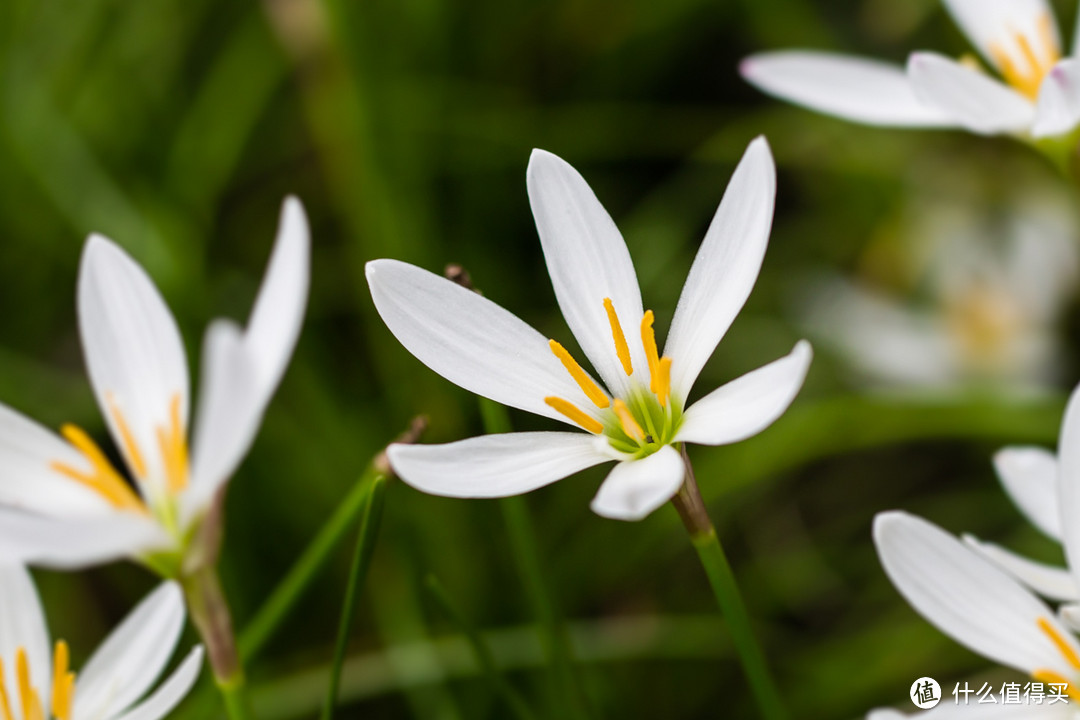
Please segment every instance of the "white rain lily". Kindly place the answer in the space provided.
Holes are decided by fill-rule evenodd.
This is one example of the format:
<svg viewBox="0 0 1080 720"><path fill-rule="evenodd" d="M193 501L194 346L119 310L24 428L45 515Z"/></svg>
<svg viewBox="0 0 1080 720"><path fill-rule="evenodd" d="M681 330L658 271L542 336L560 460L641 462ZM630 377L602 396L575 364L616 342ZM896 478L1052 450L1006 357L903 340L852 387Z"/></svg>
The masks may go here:
<svg viewBox="0 0 1080 720"><path fill-rule="evenodd" d="M1052 9L1046 0L943 0L948 12L998 78L982 68L973 56L957 61L933 52L915 52L908 58L907 69L876 61L816 51L785 51L757 54L744 60L740 69L743 77L763 91L811 109L870 125L898 127L959 127L982 135L1009 134L1037 139L1070 133L1080 121L1080 60L1076 55L1080 44L1074 41L1073 56L1064 56L1058 26Z"/></svg>
<svg viewBox="0 0 1080 720"><path fill-rule="evenodd" d="M167 581L141 602L103 642L77 675L70 667L68 645L61 639L51 646L49 630L37 591L28 572L20 565L0 565L0 719L11 720L157 720L167 715L191 689L202 667L203 647L195 647L168 678L148 694L162 674L180 638L185 620L184 602L179 586Z"/></svg>
<svg viewBox="0 0 1080 720"><path fill-rule="evenodd" d="M905 263L916 266L911 287L889 288L833 277L816 283L799 307L810 332L833 346L872 381L896 387L947 390L990 384L997 391L1033 392L1055 385L1065 360L1059 328L1068 300L1076 294L1077 276L1076 220L1072 208L1049 198L1025 196L1010 204L1006 220L999 213L964 211L936 200L919 203L901 244Z"/></svg>
<svg viewBox="0 0 1080 720"><path fill-rule="evenodd" d="M1046 605L1011 576L932 523L906 513L894 511L879 514L874 521L874 539L885 573L913 608L945 634L984 657L1029 676L1033 681L1055 686L1066 694L1070 702L1013 705L955 704L946 698L934 709L917 715L928 718L950 717L1075 718L1075 702L1080 701L1080 645L1065 624ZM870 713L871 720L905 717L896 711L880 710Z"/></svg>
<svg viewBox="0 0 1080 720"><path fill-rule="evenodd" d="M546 151L533 151L527 174L529 197L558 304L573 334L604 384L596 381L558 341L548 339L504 309L476 293L422 269L392 259L369 262L367 276L376 308L394 335L416 357L450 381L491 400L567 423L584 432L525 432L489 435L441 445L391 445L387 454L398 476L424 492L453 497L502 497L527 492L606 461L618 461L592 502L592 510L605 517L639 520L670 499L683 484L685 468L676 445L683 442L717 445L736 442L762 431L785 411L801 386L811 358L811 348L804 340L787 356L733 381L685 407L692 384L748 297L760 269L770 231L775 195L775 167L766 141L753 140L735 172L690 271L662 354L655 340L653 311L644 311L633 263L620 233L583 178L567 163Z"/></svg>
<svg viewBox="0 0 1080 720"><path fill-rule="evenodd" d="M146 272L116 244L101 236L90 236L83 251L77 290L79 328L89 377L100 408L131 477L130 483L85 431L71 424L62 427L60 435L0 404L0 558L56 567L78 567L126 556L135 558L170 576L180 572L202 518L253 442L265 409L284 372L300 331L307 295L309 271L308 225L300 202L290 197L283 205L280 226L267 271L246 328L219 318L208 327L204 341L199 409L189 453L189 382L186 356L176 321Z"/></svg>

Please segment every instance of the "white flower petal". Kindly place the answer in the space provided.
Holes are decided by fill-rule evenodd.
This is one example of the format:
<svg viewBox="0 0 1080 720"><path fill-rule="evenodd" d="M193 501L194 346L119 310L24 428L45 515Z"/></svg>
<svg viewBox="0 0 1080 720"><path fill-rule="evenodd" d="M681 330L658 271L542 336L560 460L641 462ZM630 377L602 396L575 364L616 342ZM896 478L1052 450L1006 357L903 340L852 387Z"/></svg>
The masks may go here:
<svg viewBox="0 0 1080 720"><path fill-rule="evenodd" d="M1068 570L1033 561L995 544L981 541L972 536L965 535L963 539L970 546L989 560L1009 573L1040 595L1056 601L1080 599L1080 589Z"/></svg>
<svg viewBox="0 0 1080 720"><path fill-rule="evenodd" d="M574 168L557 156L541 150L533 150L527 171L528 194L555 294L562 314L582 349L611 391L624 396L630 384L616 353L611 326L604 304L604 298L610 298L627 340L635 376L648 378L646 361L639 331L643 310L638 282L630 255L618 229L587 183Z"/></svg>
<svg viewBox="0 0 1080 720"><path fill-rule="evenodd" d="M677 493L682 484L685 473L685 466L679 452L669 445L643 459L618 463L604 481L591 504L592 511L604 517L621 520L634 521L644 518L666 502Z"/></svg>
<svg viewBox="0 0 1080 720"><path fill-rule="evenodd" d="M1065 134L1072 131L1080 121L1080 60L1071 58L1058 62L1044 79L1040 87L1036 105L1035 121L1032 130L1032 135L1036 138Z"/></svg>
<svg viewBox="0 0 1080 720"><path fill-rule="evenodd" d="M1058 493L1058 462L1052 452L1038 447L1007 447L997 452L993 459L995 470L1002 485L1014 503L1034 526L1053 539L1061 541L1061 523Z"/></svg>
<svg viewBox="0 0 1080 720"><path fill-rule="evenodd" d="M151 478L163 477L157 432L171 427L171 403L178 397L182 429L186 438L189 395L188 371L182 341L175 321L157 289L142 268L118 246L105 238L97 235L89 237L83 252L78 285L78 310L80 331L87 367L96 397L118 446L133 469L135 465L113 408L121 412Z"/></svg>
<svg viewBox="0 0 1080 720"><path fill-rule="evenodd" d="M1035 117L1035 105L1022 95L998 81L978 71L935 53L921 52L911 54L908 64L908 74L915 92L922 101L940 109L954 118L957 124L975 133L986 135L1026 132L1031 126Z"/></svg>
<svg viewBox="0 0 1080 720"><path fill-rule="evenodd" d="M23 415L0 404L0 504L45 515L57 517L78 517L112 512L112 506L99 494L53 469L54 462L87 474L91 470L89 462L74 448L55 434Z"/></svg>
<svg viewBox="0 0 1080 720"><path fill-rule="evenodd" d="M160 675L173 652L184 626L185 612L182 590L175 582L165 582L138 605L110 634L94 653L79 674L73 708L74 716L85 718L108 718L117 716L144 695Z"/></svg>
<svg viewBox="0 0 1080 720"><path fill-rule="evenodd" d="M116 720L158 720L166 716L187 694L197 679L202 666L203 652L202 646L197 646L188 655L176 671L145 700L121 716ZM82 720L77 716L74 720Z"/></svg>
<svg viewBox="0 0 1080 720"><path fill-rule="evenodd" d="M290 196L283 203L278 233L266 273L246 329L245 340L257 373L258 383L268 401L283 375L296 344L302 326L308 294L310 273L310 241L308 224L303 207L298 199Z"/></svg>
<svg viewBox="0 0 1080 720"><path fill-rule="evenodd" d="M936 108L926 105L915 96L903 68L882 62L818 51L784 51L751 56L740 63L740 72L746 80L768 94L823 113L870 125L894 127L948 127L956 124L951 118Z"/></svg>
<svg viewBox="0 0 1080 720"><path fill-rule="evenodd" d="M31 576L22 565L2 563L0 567L0 659L4 660L4 683L7 688L18 688L15 664L16 651L21 647L26 651L31 677L37 683L50 688L52 675L49 632L39 597ZM42 697L46 712L48 711L48 697Z"/></svg>
<svg viewBox="0 0 1080 720"><path fill-rule="evenodd" d="M365 268L376 309L390 330L406 349L434 371L463 388L503 404L566 422L570 421L545 403L544 397L555 396L568 400L587 413L596 415L596 409L551 351L548 340L514 315L478 294L434 274L403 262L385 259L369 262Z"/></svg>
<svg viewBox="0 0 1080 720"><path fill-rule="evenodd" d="M0 562L17 562L59 569L72 569L95 565L127 557L133 558L145 553L169 547L170 540L158 524L147 517L128 512L112 512L105 515L82 518L55 518L36 516L8 508L0 508Z"/></svg>
<svg viewBox="0 0 1080 720"><path fill-rule="evenodd" d="M191 484L183 496L185 520L189 519L207 505L222 484L227 481L251 446L262 420L266 397L259 379L255 362L239 328L231 321L217 320L208 328L204 345L198 412L192 447Z"/></svg>
<svg viewBox="0 0 1080 720"><path fill-rule="evenodd" d="M687 442L710 445L719 445L737 442L761 432L784 413L801 388L812 357L811 345L804 340L798 343L789 355L772 362L718 388L688 408L673 442Z"/></svg>
<svg viewBox="0 0 1080 720"><path fill-rule="evenodd" d="M392 444L388 449L388 458L397 475L408 484L423 492L450 497L504 497L528 492L611 459L596 449L594 436L582 433L548 432L520 432L480 436L443 445Z"/></svg>
<svg viewBox="0 0 1080 720"><path fill-rule="evenodd" d="M962 644L994 661L1029 674L1037 670L1049 670L1068 675L1075 672L1048 634L1040 628L1039 622L1046 622L1074 652L1080 653L1080 648L1069 632L1062 627L1051 610L1006 573L933 524L902 512L888 512L877 515L874 524L874 540L884 569L895 586L914 608L940 630Z"/></svg>
<svg viewBox="0 0 1080 720"><path fill-rule="evenodd" d="M1027 53L1018 38L1023 37L1026 43L1039 57L1041 61L1048 62L1060 49L1060 36L1053 11L1045 0L944 0L944 4L960 28L989 63L1000 69L1002 55L1020 70L1028 69Z"/></svg>
<svg viewBox="0 0 1080 720"><path fill-rule="evenodd" d="M1065 626L1070 628L1074 632L1080 632L1080 604L1072 603L1061 605L1058 609L1058 617Z"/></svg>
<svg viewBox="0 0 1080 720"><path fill-rule="evenodd" d="M776 187L775 166L767 143L762 136L751 142L731 179L694 261L679 299L663 354L671 358L671 393L676 402L684 402L695 379L721 339L743 306L755 283L764 257L772 221Z"/></svg>
<svg viewBox="0 0 1080 720"><path fill-rule="evenodd" d="M1058 497L1060 505L1061 537L1068 565L1080 586L1080 524L1074 520L1080 516L1080 385L1073 391L1066 408L1059 439L1058 458L1059 465L1058 482Z"/></svg>

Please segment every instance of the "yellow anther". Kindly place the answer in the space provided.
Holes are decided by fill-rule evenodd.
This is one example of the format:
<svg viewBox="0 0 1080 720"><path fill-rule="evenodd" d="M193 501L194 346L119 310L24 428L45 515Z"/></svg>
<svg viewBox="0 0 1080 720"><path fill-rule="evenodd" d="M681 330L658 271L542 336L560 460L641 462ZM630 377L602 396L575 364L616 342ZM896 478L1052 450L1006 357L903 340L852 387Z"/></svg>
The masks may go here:
<svg viewBox="0 0 1080 720"><path fill-rule="evenodd" d="M0 660L0 720L14 720L14 716L12 710L9 695L6 684L4 668L2 660Z"/></svg>
<svg viewBox="0 0 1080 720"><path fill-rule="evenodd" d="M23 720L43 720L43 709L39 698L31 683L30 669L27 654L25 648L19 647L16 652L16 675Z"/></svg>
<svg viewBox="0 0 1080 720"><path fill-rule="evenodd" d="M645 439L645 433L641 427L634 418L626 404L623 400L616 398L613 404L613 408L625 433L634 440L640 442Z"/></svg>
<svg viewBox="0 0 1080 720"><path fill-rule="evenodd" d="M168 428L158 428L158 439L161 453L165 466L165 471L168 489L171 494L175 494L181 491L187 486L188 478L188 454L186 440L180 412L181 397L178 393L173 395L170 405L170 424Z"/></svg>
<svg viewBox="0 0 1080 720"><path fill-rule="evenodd" d="M658 378L655 391L657 397L662 407L666 407L670 392L670 378L672 359L666 356L661 358L658 364Z"/></svg>
<svg viewBox="0 0 1080 720"><path fill-rule="evenodd" d="M52 714L58 720L70 720L76 675L69 670L69 651L66 641L60 640L55 645L53 659L53 681L51 697Z"/></svg>
<svg viewBox="0 0 1080 720"><path fill-rule="evenodd" d="M571 376L595 405L600 408L607 408L610 404L608 397L598 385L594 382L561 344L552 339L548 342L553 353L562 363Z"/></svg>
<svg viewBox="0 0 1080 720"><path fill-rule="evenodd" d="M1037 27L1036 48L1028 36L1020 32L1013 31L1012 39L1019 48L1023 60L1022 64L1017 62L1004 43L997 43L990 46L989 53L998 65L1002 75L1011 86L1032 100L1037 99L1043 79L1060 58L1060 51L1053 29L1052 21L1049 15L1044 13L1040 16Z"/></svg>
<svg viewBox="0 0 1080 720"><path fill-rule="evenodd" d="M603 302L610 324L617 355L627 376L633 374L633 369L629 349L620 323L612 302L610 298L605 298Z"/></svg>
<svg viewBox="0 0 1080 720"><path fill-rule="evenodd" d="M129 425L128 425L122 412L112 395L108 393L106 399L110 415L120 435L124 451L135 477L141 480L146 478L147 472L146 463L139 449Z"/></svg>
<svg viewBox="0 0 1080 720"><path fill-rule="evenodd" d="M601 423L588 415L570 402L558 397L551 396L543 398L546 404L579 425L584 429L595 434L599 434L603 431L603 427Z"/></svg>
<svg viewBox="0 0 1080 720"><path fill-rule="evenodd" d="M139 497L117 472L104 454L92 439L80 428L72 424L65 424L61 429L61 433L89 462L93 469L93 473L86 473L58 461L51 462L50 468L89 488L97 493L118 509L145 512L145 506Z"/></svg>
<svg viewBox="0 0 1080 720"><path fill-rule="evenodd" d="M654 319L654 315L652 311L648 309L645 313L641 323L641 336L647 359L650 373L650 389L653 393L657 392L657 382L659 370L659 359L653 326Z"/></svg>
<svg viewBox="0 0 1080 720"><path fill-rule="evenodd" d="M1054 644L1061 654L1074 669L1080 670L1080 657L1075 649L1047 618L1040 617L1037 621L1038 626L1049 638Z"/></svg>
<svg viewBox="0 0 1080 720"><path fill-rule="evenodd" d="M1032 673L1031 677L1035 680L1041 682L1054 685L1064 685L1066 694L1075 701L1080 701L1080 693L1065 677L1054 671L1047 669L1038 669Z"/></svg>

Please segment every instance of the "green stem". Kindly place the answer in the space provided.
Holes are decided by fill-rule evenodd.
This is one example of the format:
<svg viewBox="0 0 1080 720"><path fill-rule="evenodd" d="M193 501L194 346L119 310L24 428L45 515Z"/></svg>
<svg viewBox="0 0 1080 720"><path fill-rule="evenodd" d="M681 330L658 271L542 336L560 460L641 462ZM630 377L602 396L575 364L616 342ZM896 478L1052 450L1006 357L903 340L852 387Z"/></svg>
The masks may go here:
<svg viewBox="0 0 1080 720"><path fill-rule="evenodd" d="M584 688L580 684L581 679L575 669L573 653L565 626L555 604L553 592L547 582L529 509L523 498L515 496L500 499L500 505L506 522L511 550L533 612L540 624L545 651L552 668L558 705L561 711L580 717L588 717ZM484 428L487 433L503 433L511 430L508 414L503 406L486 399L480 399L480 405Z"/></svg>
<svg viewBox="0 0 1080 720"><path fill-rule="evenodd" d="M682 488L672 501L679 513L690 535L691 540L708 577L711 587L726 621L733 644L739 657L762 716L768 720L784 720L787 716L780 693L768 667L765 656L753 632L749 616L737 582L700 495L689 458L684 446L681 451L686 468L686 479Z"/></svg>
<svg viewBox="0 0 1080 720"><path fill-rule="evenodd" d="M346 591L324 707L322 714L322 720L332 720L338 697L342 666L344 662L358 595L369 568L376 543L382 516L387 477L383 475L378 475L373 478L361 518L356 547Z"/></svg>
<svg viewBox="0 0 1080 720"><path fill-rule="evenodd" d="M215 566L204 566L181 580L189 614L204 642L216 684L222 696L228 716L233 720L250 720L253 716L246 690L246 680L242 664L237 653L230 613Z"/></svg>

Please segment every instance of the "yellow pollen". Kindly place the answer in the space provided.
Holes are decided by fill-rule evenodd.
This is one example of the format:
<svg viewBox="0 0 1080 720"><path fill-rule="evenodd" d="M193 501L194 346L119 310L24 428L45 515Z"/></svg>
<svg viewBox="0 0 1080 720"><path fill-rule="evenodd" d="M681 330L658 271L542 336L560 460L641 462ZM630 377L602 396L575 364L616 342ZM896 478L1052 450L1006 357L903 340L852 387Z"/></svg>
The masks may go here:
<svg viewBox="0 0 1080 720"><path fill-rule="evenodd" d="M641 427L634 418L623 400L616 398L613 404L613 408L621 424L624 431L630 437L639 442L645 440L645 433Z"/></svg>
<svg viewBox="0 0 1080 720"><path fill-rule="evenodd" d="M600 408L607 408L610 404L609 399L600 387L593 381L560 343L553 339L549 341L549 345L554 355L558 358L569 373L593 403Z"/></svg>
<svg viewBox="0 0 1080 720"><path fill-rule="evenodd" d="M135 476L140 479L144 479L147 474L146 464L132 433L118 405L110 392L107 396L107 403L111 417L121 436L123 449Z"/></svg>
<svg viewBox="0 0 1080 720"><path fill-rule="evenodd" d="M51 698L52 713L56 720L70 720L76 675L69 670L69 651L66 641L60 640L55 643L53 669L53 682Z"/></svg>
<svg viewBox="0 0 1080 720"><path fill-rule="evenodd" d="M570 402L558 397L550 396L543 398L546 404L576 423L586 430L595 434L599 434L603 431L603 427L601 423L588 415Z"/></svg>
<svg viewBox="0 0 1080 720"><path fill-rule="evenodd" d="M1040 669L1033 672L1031 676L1034 680L1049 684L1060 685L1064 685L1066 694L1075 701L1080 701L1080 692L1064 677L1058 673L1048 669Z"/></svg>
<svg viewBox="0 0 1080 720"><path fill-rule="evenodd" d="M181 395L177 393L172 396L170 407L170 426L166 428L158 428L158 439L161 452L165 465L165 470L168 488L171 494L175 494L181 491L186 487L188 480L188 451L180 411Z"/></svg>
<svg viewBox="0 0 1080 720"><path fill-rule="evenodd" d="M72 424L65 424L61 429L61 434L89 461L93 469L92 473L85 473L59 461L51 462L50 468L87 487L100 495L117 509L145 512L146 508L141 499L117 472L102 451L82 429Z"/></svg>
<svg viewBox="0 0 1080 720"><path fill-rule="evenodd" d="M1062 655L1074 669L1080 670L1080 657L1072 646L1051 623L1047 618L1039 618L1037 621L1038 626L1051 640Z"/></svg>
<svg viewBox="0 0 1080 720"><path fill-rule="evenodd" d="M627 376L631 375L633 371L629 349L622 329L612 302L610 298L605 298L603 302L609 320L617 355Z"/></svg>
<svg viewBox="0 0 1080 720"><path fill-rule="evenodd" d="M658 378L655 392L662 407L666 407L670 392L670 377L672 361L670 357L666 357L661 358L658 364Z"/></svg>
<svg viewBox="0 0 1080 720"><path fill-rule="evenodd" d="M650 373L650 389L653 393L657 393L657 382L659 371L659 359L653 326L654 319L654 315L652 311L648 309L645 313L641 323L641 336L645 351Z"/></svg>
<svg viewBox="0 0 1080 720"><path fill-rule="evenodd" d="M0 660L0 720L14 720L14 718L6 685L4 666L2 660Z"/></svg>
<svg viewBox="0 0 1080 720"><path fill-rule="evenodd" d="M1060 52L1053 31L1052 20L1048 14L1043 13L1038 20L1036 42L1038 47L1033 46L1031 40L1027 35L1014 31L1012 37L1019 48L1023 58L1022 66L1011 56L1004 43L996 43L990 46L989 53L999 67L1002 75L1011 86L1032 100L1036 100L1043 79L1060 58Z"/></svg>

